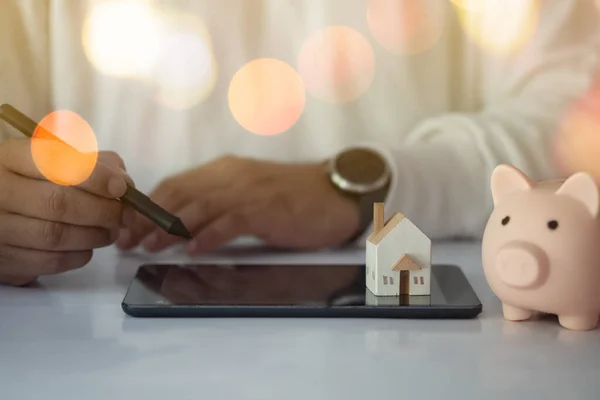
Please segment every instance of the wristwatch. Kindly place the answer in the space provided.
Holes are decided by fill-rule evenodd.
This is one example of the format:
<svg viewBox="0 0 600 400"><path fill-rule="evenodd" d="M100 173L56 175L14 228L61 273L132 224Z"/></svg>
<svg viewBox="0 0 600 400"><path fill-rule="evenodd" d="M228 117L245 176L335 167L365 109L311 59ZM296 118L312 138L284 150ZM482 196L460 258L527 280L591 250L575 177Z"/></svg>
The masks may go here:
<svg viewBox="0 0 600 400"><path fill-rule="evenodd" d="M360 211L360 219L359 232L352 240L363 234L373 221L373 204L377 202L384 202L388 193L391 179L391 171L383 156L371 149L362 147L354 147L343 150L326 163L327 172L335 189L345 196L350 198L358 204Z"/></svg>

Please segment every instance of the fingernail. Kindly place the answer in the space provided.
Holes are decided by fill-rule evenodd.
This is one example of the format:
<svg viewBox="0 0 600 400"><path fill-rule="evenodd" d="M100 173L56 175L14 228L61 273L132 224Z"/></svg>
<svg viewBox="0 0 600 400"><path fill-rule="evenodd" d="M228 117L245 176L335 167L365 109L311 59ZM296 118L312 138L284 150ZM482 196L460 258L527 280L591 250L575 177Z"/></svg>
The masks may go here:
<svg viewBox="0 0 600 400"><path fill-rule="evenodd" d="M108 187L108 191L110 195L116 197L120 197L124 195L127 189L127 185L125 180L121 177L113 177L109 180Z"/></svg>
<svg viewBox="0 0 600 400"><path fill-rule="evenodd" d="M151 233L143 242L143 246L147 251L151 251L154 248L158 241L158 234L156 233Z"/></svg>
<svg viewBox="0 0 600 400"><path fill-rule="evenodd" d="M116 245L121 248L126 248L129 244L131 239L131 235L130 231L126 229L122 229L119 236L118 241L117 239Z"/></svg>

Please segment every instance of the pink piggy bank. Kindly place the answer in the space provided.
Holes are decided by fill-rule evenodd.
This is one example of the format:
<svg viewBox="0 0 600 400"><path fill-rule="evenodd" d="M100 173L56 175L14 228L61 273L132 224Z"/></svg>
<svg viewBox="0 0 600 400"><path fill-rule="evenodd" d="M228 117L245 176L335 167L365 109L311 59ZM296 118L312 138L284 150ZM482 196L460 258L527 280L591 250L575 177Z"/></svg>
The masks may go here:
<svg viewBox="0 0 600 400"><path fill-rule="evenodd" d="M482 240L482 263L487 282L502 303L504 319L515 321L525 320L531 317L533 311L556 314L562 327L575 330L594 330L598 325L600 313L600 222L598 217L600 206L600 198L598 186L590 175L582 172L571 175L568 179L560 181L532 182L522 171L507 165L500 165L494 171L491 178L491 187L494 209L487 223Z"/></svg>

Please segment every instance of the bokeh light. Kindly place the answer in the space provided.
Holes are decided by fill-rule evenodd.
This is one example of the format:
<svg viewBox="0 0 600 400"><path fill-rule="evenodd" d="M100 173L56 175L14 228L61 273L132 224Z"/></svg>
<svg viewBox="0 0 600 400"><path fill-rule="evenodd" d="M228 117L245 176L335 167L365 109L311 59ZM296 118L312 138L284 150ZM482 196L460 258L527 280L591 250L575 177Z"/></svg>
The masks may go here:
<svg viewBox="0 0 600 400"><path fill-rule="evenodd" d="M463 10L469 12L473 13L482 11L485 6L485 0L450 0L454 6Z"/></svg>
<svg viewBox="0 0 600 400"><path fill-rule="evenodd" d="M212 41L208 31L202 21L197 17L191 14L181 13L169 13L163 12L161 20L161 32L158 45L159 51L149 76L157 90L156 99L165 106L178 109L191 107L206 99L212 92L215 86L217 78L217 66L212 47Z"/></svg>
<svg viewBox="0 0 600 400"><path fill-rule="evenodd" d="M238 70L230 84L228 96L231 113L238 123L245 129L253 133L261 135L274 135L282 133L290 129L299 119L304 109L306 101L305 87L301 77L289 64L276 59L264 58L251 61Z"/></svg>
<svg viewBox="0 0 600 400"><path fill-rule="evenodd" d="M516 1L496 0L478 0L478 4L462 1L458 3L463 5L455 8L464 31L473 41L485 51L498 56L509 56L520 50L529 43L537 27L539 8L538 0L520 0Z"/></svg>
<svg viewBox="0 0 600 400"><path fill-rule="evenodd" d="M155 92L155 99L166 107L178 109L190 108L207 98L212 92L215 86L217 77L217 64L213 53L211 36L199 17L191 13L181 12L170 9L159 9L145 1L133 0L114 1L108 0L93 5L84 25L83 36L83 44L86 55L94 67L105 75L122 78L138 79L151 86Z"/></svg>
<svg viewBox="0 0 600 400"><path fill-rule="evenodd" d="M367 20L369 28L373 36L385 50L398 54L413 54L423 52L429 49L440 39L445 26L444 9L440 5L438 0L369 0L367 12Z"/></svg>
<svg viewBox="0 0 600 400"><path fill-rule="evenodd" d="M31 141L31 151L34 162L41 174L50 181L60 185L71 186L79 185L90 177L96 165L98 157L98 144L93 130L85 120L74 112L66 110L59 110L49 114L38 124Z"/></svg>
<svg viewBox="0 0 600 400"><path fill-rule="evenodd" d="M159 20L153 9L145 1L126 0L103 1L93 5L84 23L82 39L84 50L88 58L95 68L105 74L120 77L137 77L152 66L158 54L159 32Z"/></svg>
<svg viewBox="0 0 600 400"><path fill-rule="evenodd" d="M561 173L568 175L578 171L585 171L591 173L600 183L600 84L579 101L567 112L553 143L553 152Z"/></svg>
<svg viewBox="0 0 600 400"><path fill-rule="evenodd" d="M364 36L354 29L344 26L332 26L319 31L308 38L302 47L298 59L298 70L305 83L307 90L310 94L323 101L333 103L346 103L356 100L369 89L374 79L375 71L375 58L373 49Z"/></svg>

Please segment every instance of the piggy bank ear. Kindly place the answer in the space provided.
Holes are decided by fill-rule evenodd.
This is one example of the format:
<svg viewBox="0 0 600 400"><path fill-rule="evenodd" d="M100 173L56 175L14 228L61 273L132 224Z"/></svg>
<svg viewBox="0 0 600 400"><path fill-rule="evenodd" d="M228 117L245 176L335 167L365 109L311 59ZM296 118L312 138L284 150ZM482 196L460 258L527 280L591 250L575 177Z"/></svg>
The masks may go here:
<svg viewBox="0 0 600 400"><path fill-rule="evenodd" d="M516 191L531 189L533 185L530 179L522 172L516 168L508 165L499 165L494 170L491 177L491 188L493 199L495 205L501 201L508 195Z"/></svg>
<svg viewBox="0 0 600 400"><path fill-rule="evenodd" d="M561 195L568 196L578 201L584 205L594 219L598 216L600 209L600 194L595 181L590 175L584 172L580 172L574 174L568 178L556 192L556 194Z"/></svg>

